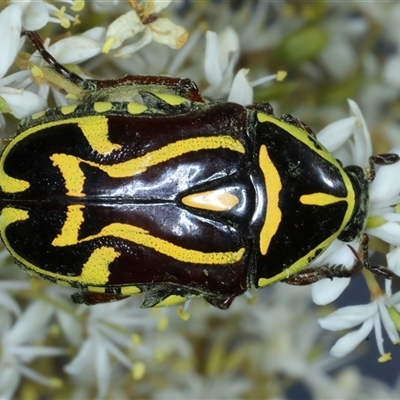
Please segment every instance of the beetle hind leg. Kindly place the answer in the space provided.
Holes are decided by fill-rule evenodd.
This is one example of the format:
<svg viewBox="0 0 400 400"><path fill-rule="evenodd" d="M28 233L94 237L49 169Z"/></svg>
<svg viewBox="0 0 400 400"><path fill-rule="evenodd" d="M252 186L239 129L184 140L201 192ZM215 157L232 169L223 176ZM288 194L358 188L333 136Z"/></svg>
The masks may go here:
<svg viewBox="0 0 400 400"><path fill-rule="evenodd" d="M361 260L357 260L352 269L349 270L345 265L325 265L318 267L309 268L302 271L287 278L282 280L284 282L288 284L300 286L307 285L311 284L323 279L332 279L336 277L341 278L350 278L360 273L364 266L363 262Z"/></svg>
<svg viewBox="0 0 400 400"><path fill-rule="evenodd" d="M166 306L170 306L182 303L194 297L199 297L201 294L192 290L171 284L159 284L161 285L147 287L143 292L145 296L141 308L162 307Z"/></svg>
<svg viewBox="0 0 400 400"><path fill-rule="evenodd" d="M333 265L335 266L324 265L320 267L315 267L306 269L285 279L282 280L283 282L294 285L306 285L314 283L324 278L333 279L334 277L345 278L350 278L358 274L365 268L372 273L385 279L392 279L395 275L389 268L378 265L371 265L369 257L369 250L368 245L369 239L367 234L364 233L361 244L362 260L355 250L350 246L348 246L355 256L356 258L356 262L351 270L347 269L347 267L343 265Z"/></svg>
<svg viewBox="0 0 400 400"><path fill-rule="evenodd" d="M108 303L117 301L125 299L130 296L121 295L110 293L104 293L92 292L85 290L81 290L83 291L77 292L72 294L71 297L74 303L79 304L93 305L97 304Z"/></svg>

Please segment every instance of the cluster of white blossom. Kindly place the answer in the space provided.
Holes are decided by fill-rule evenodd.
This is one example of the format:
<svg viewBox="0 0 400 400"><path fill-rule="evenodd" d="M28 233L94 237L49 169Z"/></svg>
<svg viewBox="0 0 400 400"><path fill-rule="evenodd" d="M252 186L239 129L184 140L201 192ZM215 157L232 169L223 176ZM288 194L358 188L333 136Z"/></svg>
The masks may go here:
<svg viewBox="0 0 400 400"><path fill-rule="evenodd" d="M326 279L312 285L311 291L277 284L260 292L258 302L252 294L238 298L226 313L209 307L200 299L181 309L146 310L140 309L140 297L92 307L74 305L69 298L71 290L28 278L13 265L5 248L0 253L0 399L28 393L36 382L70 398L203 398L284 398L289 380L302 382L315 398L396 398L400 379L394 388L364 376L355 368L346 365L356 357L353 352L374 331L381 362L392 358L383 346L384 334L396 345L399 341L400 292L396 292L391 280L385 281L383 290L369 271L363 273L371 298L370 303L343 307L317 321L319 313L311 303L326 305L336 300L350 284L350 278ZM304 79L322 87L329 78L336 94L345 92L354 80L355 66L361 62L363 74L360 101L365 119L355 101L349 100L350 116L344 116L343 107L329 105L329 100L319 105L307 97L283 95L274 108L285 109L285 98L299 118L305 120L315 113L319 122L334 121L318 133L318 140L346 165L355 164L367 168L372 146L368 125L377 130L380 106L394 104L399 91L400 39L400 5L372 3L295 5L290 2L246 2L236 9L231 2L141 1L101 1L67 0L55 2L10 0L0 11L0 124L2 138L10 138L15 130L15 121L53 106L61 106L73 101L55 86L43 83L41 74L47 65L37 53L28 58L22 49L26 41L21 34L24 30L40 31L46 48L55 59L85 77L85 73L76 65L85 62L85 72L101 78L129 74L161 74L189 77L200 84L204 97L211 100L226 100L244 105L252 104L258 91L268 87L294 89L277 83L284 74L277 69L297 69ZM400 163L379 167L371 187L367 235L386 243L388 267L400 277ZM342 264L352 268L355 257L346 244L336 241L312 265ZM384 55L366 49L360 62L355 46L372 28L372 20L381 35L373 40L392 44L393 50ZM378 138L395 148L391 151L400 155L399 125L385 113ZM359 327L343 335L329 351L333 340L329 332ZM264 52L278 67L271 73ZM245 65L252 60L253 69L238 69L238 63ZM54 35L45 32L63 32L53 44ZM278 54L288 66L275 61ZM63 368L52 368L63 360ZM360 243L349 244L357 251ZM49 371L55 371L53 377L46 377ZM102 22L94 27L90 20ZM92 27L83 31L79 25Z"/></svg>

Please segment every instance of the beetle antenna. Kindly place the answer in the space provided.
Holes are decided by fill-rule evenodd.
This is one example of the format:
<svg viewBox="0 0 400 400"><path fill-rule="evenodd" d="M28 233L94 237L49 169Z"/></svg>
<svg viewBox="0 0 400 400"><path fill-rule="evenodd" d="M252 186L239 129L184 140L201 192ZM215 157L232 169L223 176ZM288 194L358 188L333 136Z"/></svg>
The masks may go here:
<svg viewBox="0 0 400 400"><path fill-rule="evenodd" d="M80 77L80 76L70 71L62 65L46 50L40 37L37 32L31 31L21 31L21 37L26 36L30 41L46 62L49 65L55 69L55 71L73 83L80 86L86 81Z"/></svg>

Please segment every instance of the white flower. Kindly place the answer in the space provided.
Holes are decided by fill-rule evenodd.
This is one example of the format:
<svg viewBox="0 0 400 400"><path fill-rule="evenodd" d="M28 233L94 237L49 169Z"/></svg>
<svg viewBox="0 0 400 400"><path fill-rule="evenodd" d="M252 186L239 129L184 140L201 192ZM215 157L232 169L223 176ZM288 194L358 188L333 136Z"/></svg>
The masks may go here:
<svg viewBox="0 0 400 400"><path fill-rule="evenodd" d="M67 104L64 94L46 84L35 85L35 79L41 80L42 75L41 70L37 70L33 69L32 71L21 71L10 75L0 79L0 96L4 101L0 106L0 112L9 112L19 119L21 119L47 108L47 100L51 90L58 106ZM100 53L105 33L105 28L96 27L86 32L79 36L68 37L60 40L49 47L45 42L45 47L56 60L62 64L67 63L78 63L89 59ZM29 61L38 65L47 67L47 64L40 55L34 53ZM35 73L40 76L34 76Z"/></svg>
<svg viewBox="0 0 400 400"><path fill-rule="evenodd" d="M7 70L13 62L20 47L21 42L20 38L22 30L30 30L35 31L40 29L50 22L59 24L65 28L69 27L76 19L65 12L66 10L65 5L59 9L52 4L41 0L30 0L22 2L17 0L12 0L10 5L0 12L0 30L1 44L0 49L1 53L0 68L0 77L4 76ZM83 8L84 0L71 1L67 1L72 4L71 10L75 11L79 11Z"/></svg>
<svg viewBox="0 0 400 400"><path fill-rule="evenodd" d="M114 22L109 25L106 35L106 41L102 51L108 53L110 49L115 49L121 46L124 41L135 36L139 33L142 33L142 38L134 44L125 46L114 54L115 57L128 58L139 49L154 41L168 46L174 49L180 49L186 42L188 37L188 33L185 28L177 25L167 18L159 18L157 14L171 3L171 1L143 1L143 6L136 4L136 8L117 18ZM149 19L150 22L145 21Z"/></svg>
<svg viewBox="0 0 400 400"><path fill-rule="evenodd" d="M52 307L42 302L33 302L12 326L10 314L5 310L0 307L0 344L1 348L0 355L0 398L11 398L15 392L22 376L32 379L42 384L50 386L57 387L61 385L61 381L55 378L47 378L37 373L25 365L38 357L60 355L66 353L63 349L51 347L41 347L31 343L45 338L52 312Z"/></svg>
<svg viewBox="0 0 400 400"><path fill-rule="evenodd" d="M233 78L233 71L239 56L239 38L236 32L232 28L228 27L218 34L209 30L206 34L206 47L204 63L205 76L210 86L203 91L204 97L217 98L223 98L228 95L231 89Z"/></svg>
<svg viewBox="0 0 400 400"><path fill-rule="evenodd" d="M115 361L131 371L134 378L140 379L144 372L145 368L142 360L154 355L153 350L143 345L132 346L133 340L133 332L145 332L148 337L150 332L154 330L158 322L138 310L138 303L136 298L131 298L120 302L101 304L91 307L82 306L88 311L87 330L87 337L80 347L77 355L65 368L66 372L74 377L78 383L87 386L97 386L98 392L97 398L104 398L108 392L112 377L112 372L115 366ZM130 357L134 350L135 358ZM138 317L140 313L144 317Z"/></svg>
<svg viewBox="0 0 400 400"><path fill-rule="evenodd" d="M386 286L388 292L379 296L369 304L343 307L326 317L319 320L320 325L325 329L335 331L352 328L362 324L360 328L347 334L340 338L332 348L330 353L337 357L342 357L353 351L370 333L374 328L377 346L381 356L380 361L384 362L390 359L390 353L385 353L383 346L383 340L381 323L383 325L387 334L392 342L395 343L399 341L399 335L388 311L387 300L390 296L389 281Z"/></svg>
<svg viewBox="0 0 400 400"><path fill-rule="evenodd" d="M15 291L26 290L30 288L30 281L14 281L4 280L0 282L0 307L2 307L9 312L13 313L16 316L20 316L21 312L18 303L14 299L7 291ZM4 253L7 251L3 249L0 253Z"/></svg>
<svg viewBox="0 0 400 400"><path fill-rule="evenodd" d="M46 100L41 96L23 88L4 86L7 85L20 86L21 79L25 81L32 81L29 71L22 71L1 79L0 80L0 98L5 102L0 105L0 111L4 113L10 113L19 119L21 119L40 111L44 110L47 106Z"/></svg>

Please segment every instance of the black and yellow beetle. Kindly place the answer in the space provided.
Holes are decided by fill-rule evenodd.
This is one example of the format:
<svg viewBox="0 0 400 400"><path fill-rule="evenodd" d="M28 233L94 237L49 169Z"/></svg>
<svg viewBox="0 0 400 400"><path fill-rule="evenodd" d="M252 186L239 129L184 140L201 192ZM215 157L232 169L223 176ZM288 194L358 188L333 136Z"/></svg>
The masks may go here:
<svg viewBox="0 0 400 400"><path fill-rule="evenodd" d="M0 229L2 240L19 265L28 272L56 283L81 289L73 297L74 301L92 304L116 300L138 293L145 293L144 307L171 305L195 296L203 296L210 304L223 309L228 308L234 298L249 289L262 287L281 280L294 284L308 284L324 277L351 276L365 266L372 269L367 260L357 261L352 272L342 267L304 269L337 238L346 242L363 237L368 208L368 196L374 163L390 163L398 161L398 155L382 155L371 158L371 167L368 172L356 166L343 167L317 140L309 128L293 117L274 118L270 104L262 103L246 107L228 102L204 102L195 84L190 80L156 76L129 76L116 80L84 80L61 65L45 50L39 36L33 32L24 32L45 60L59 74L87 92L81 104L54 108L22 121L15 136L3 151L0 162ZM380 268L374 271L390 277L386 269Z"/></svg>

